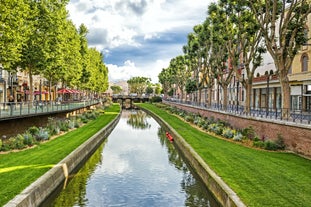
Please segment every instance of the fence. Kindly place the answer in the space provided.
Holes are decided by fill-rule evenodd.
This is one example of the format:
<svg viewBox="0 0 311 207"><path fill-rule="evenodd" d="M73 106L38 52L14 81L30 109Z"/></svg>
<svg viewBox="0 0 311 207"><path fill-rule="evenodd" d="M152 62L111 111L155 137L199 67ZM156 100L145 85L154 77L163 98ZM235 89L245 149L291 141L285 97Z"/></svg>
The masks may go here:
<svg viewBox="0 0 311 207"><path fill-rule="evenodd" d="M86 101L82 101L64 102L40 102L36 101L30 102L4 102L0 103L0 119L8 118L12 118L20 116L34 115L37 114L49 113L65 111L72 110L76 109L93 105L100 102L98 101L100 100L90 100Z"/></svg>
<svg viewBox="0 0 311 207"><path fill-rule="evenodd" d="M282 108L277 109L267 108L255 108L251 107L249 111L250 112L246 112L244 106L238 105L227 105L227 108L224 107L224 105L215 103L210 106L209 106L205 103L200 103L189 101L185 101L174 99L165 99L165 101L172 102L185 105L193 106L215 111L222 111L227 113L234 114L241 116L257 117L261 118L279 120L294 122L299 122L305 124L310 124L311 122L311 111L294 110Z"/></svg>

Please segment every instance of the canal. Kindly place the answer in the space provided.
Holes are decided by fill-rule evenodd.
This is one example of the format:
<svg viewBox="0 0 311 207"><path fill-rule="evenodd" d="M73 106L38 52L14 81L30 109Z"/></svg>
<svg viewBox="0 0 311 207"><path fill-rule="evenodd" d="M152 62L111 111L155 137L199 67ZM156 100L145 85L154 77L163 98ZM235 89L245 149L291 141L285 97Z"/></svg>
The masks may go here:
<svg viewBox="0 0 311 207"><path fill-rule="evenodd" d="M219 206L203 183L189 166L182 156L174 146L166 137L163 128L152 118L142 111L122 111L122 116L116 127L104 142L76 174L49 199L41 206L55 206L59 207L82 206L125 206L129 207L133 206L144 207L158 206L173 207L190 206L188 207L202 206L206 207L213 206Z"/></svg>

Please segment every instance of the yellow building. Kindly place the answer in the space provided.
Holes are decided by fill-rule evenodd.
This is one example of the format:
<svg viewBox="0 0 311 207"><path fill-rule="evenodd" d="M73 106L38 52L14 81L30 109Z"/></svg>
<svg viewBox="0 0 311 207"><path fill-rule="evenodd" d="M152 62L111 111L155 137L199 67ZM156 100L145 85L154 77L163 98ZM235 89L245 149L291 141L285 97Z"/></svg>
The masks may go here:
<svg viewBox="0 0 311 207"><path fill-rule="evenodd" d="M310 40L306 42L306 45L302 46L301 49L295 57L292 66L291 70L289 72L289 77L291 88L291 101L292 109L296 110L311 111L311 68L309 63L311 56L311 42ZM311 15L309 15L307 24L305 26L305 35L310 38L311 36Z"/></svg>

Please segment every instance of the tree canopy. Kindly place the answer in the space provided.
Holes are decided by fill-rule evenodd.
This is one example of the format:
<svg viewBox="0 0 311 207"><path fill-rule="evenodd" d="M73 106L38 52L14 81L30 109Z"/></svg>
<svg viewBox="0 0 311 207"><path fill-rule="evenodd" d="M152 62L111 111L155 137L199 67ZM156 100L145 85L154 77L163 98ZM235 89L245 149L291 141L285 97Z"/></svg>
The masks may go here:
<svg viewBox="0 0 311 207"><path fill-rule="evenodd" d="M68 13L66 9L69 0L61 0L57 1L51 0L40 1L30 0L2 0L0 10L0 62L6 71L16 71L18 67L20 70L27 71L29 75L30 87L32 87L32 75L40 75L48 80L51 87L60 81L64 87L74 87L89 90L95 92L104 92L108 87L108 69L105 65L103 55L94 48L89 48L86 36L88 32L87 28L83 24L77 29L71 20L68 19ZM32 94L32 88L30 90Z"/></svg>

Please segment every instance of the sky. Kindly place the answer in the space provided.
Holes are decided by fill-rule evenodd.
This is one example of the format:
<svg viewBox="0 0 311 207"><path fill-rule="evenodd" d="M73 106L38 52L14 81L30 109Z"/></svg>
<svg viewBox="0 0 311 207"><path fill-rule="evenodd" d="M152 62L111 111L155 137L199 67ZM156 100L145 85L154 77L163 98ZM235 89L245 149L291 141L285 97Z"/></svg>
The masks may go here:
<svg viewBox="0 0 311 207"><path fill-rule="evenodd" d="M207 7L214 0L70 0L67 9L69 12L69 18L73 21L77 28L83 23L88 28L89 32L87 36L89 46L94 47L104 54L104 62L109 71L109 82L115 82L123 80L127 80L133 77L140 76L151 78L151 82L157 83L159 74L163 68L167 68L171 59L179 55L183 55L182 47L187 44L187 35L192 32L195 25L203 23L207 15Z"/></svg>

